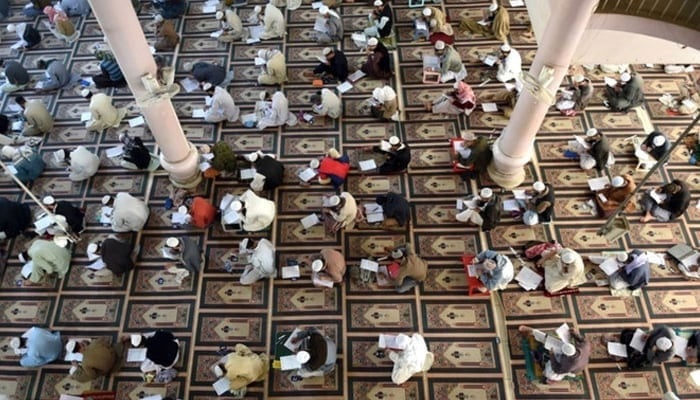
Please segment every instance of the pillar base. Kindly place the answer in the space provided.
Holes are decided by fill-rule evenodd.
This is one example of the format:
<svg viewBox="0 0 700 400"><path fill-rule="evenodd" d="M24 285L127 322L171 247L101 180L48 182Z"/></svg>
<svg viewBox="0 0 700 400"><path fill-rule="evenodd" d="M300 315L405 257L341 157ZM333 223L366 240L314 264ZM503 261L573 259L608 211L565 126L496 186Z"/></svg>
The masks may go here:
<svg viewBox="0 0 700 400"><path fill-rule="evenodd" d="M189 152L185 158L176 162L167 162L161 152L160 161L162 166L169 174L170 181L175 187L187 189L191 189L198 186L202 179L202 175L199 169L199 154L196 148L192 144L188 142L189 148Z"/></svg>
<svg viewBox="0 0 700 400"><path fill-rule="evenodd" d="M500 150L500 136L492 146L493 158L487 169L490 179L494 181L498 186L509 190L520 186L525 179L526 175L524 167L530 160L530 156L518 158L512 157L505 154Z"/></svg>

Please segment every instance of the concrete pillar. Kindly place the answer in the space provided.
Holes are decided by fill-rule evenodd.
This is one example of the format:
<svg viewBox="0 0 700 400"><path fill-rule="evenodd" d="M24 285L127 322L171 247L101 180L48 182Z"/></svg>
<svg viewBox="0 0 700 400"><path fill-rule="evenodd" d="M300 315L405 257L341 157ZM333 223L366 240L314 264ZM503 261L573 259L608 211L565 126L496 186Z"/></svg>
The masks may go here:
<svg viewBox="0 0 700 400"><path fill-rule="evenodd" d="M508 124L494 144L492 161L488 168L489 177L500 186L509 189L519 186L525 178L524 167L531 159L535 137L551 104L536 98L525 89L523 89L513 111ZM553 8L551 15L529 72L533 76L538 77L543 67L547 66L554 69L554 77L547 87L554 93L558 89L567 71L578 44L597 5L599 0L558 0L551 3Z"/></svg>
<svg viewBox="0 0 700 400"><path fill-rule="evenodd" d="M165 97L157 101L143 103L139 100L149 97L149 93L141 82L141 77L148 72L157 77L157 67L136 14L130 0L88 0L102 30L106 40L115 57L161 151L161 164L168 173L173 184L178 187L191 188L197 186L201 180L201 174L198 168L199 158L197 150L186 138L170 99Z"/></svg>

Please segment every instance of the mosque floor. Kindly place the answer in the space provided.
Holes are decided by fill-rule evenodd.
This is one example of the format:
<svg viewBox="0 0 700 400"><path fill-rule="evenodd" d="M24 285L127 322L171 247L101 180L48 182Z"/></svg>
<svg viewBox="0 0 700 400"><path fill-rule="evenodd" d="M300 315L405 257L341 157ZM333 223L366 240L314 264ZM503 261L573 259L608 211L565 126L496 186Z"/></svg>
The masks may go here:
<svg viewBox="0 0 700 400"><path fill-rule="evenodd" d="M675 139L691 121L689 117L665 115L657 99L664 93L677 93L687 75L665 75L661 66L632 66L644 77L646 100L640 112L614 113L603 108L603 72L591 73L597 93L586 113L569 119L552 110L543 124L524 186L540 178L554 185L557 195L554 223L530 227L506 217L488 234L455 222L455 199L494 183L483 177L466 184L451 172L447 140L466 128L482 135L497 134L508 122L501 113L473 112L469 118L432 115L422 105L452 86L422 84L421 54L432 51L429 44L411 42L411 18L421 11L402 3L394 6L399 47L393 53L397 72L391 84L399 93L404 123L381 123L361 115L359 105L380 82L364 79L344 96L344 119L259 132L236 123L204 124L190 117L204 102L202 92L180 93L172 100L189 139L197 145L225 139L240 153L261 149L276 154L286 165L286 181L273 195L280 213L271 230L258 234L275 242L279 264L292 259L304 261L324 246L342 249L350 267L344 284L325 290L312 287L307 268L299 281L266 280L244 288L238 284L239 268L228 274L222 266L244 235L222 231L218 223L206 230L174 230L164 204L169 180L163 170L147 173L122 170L104 152L117 144L118 133L127 132L157 149L149 128L122 126L99 134L86 132L79 118L88 106L76 88L41 97L56 117L56 127L40 146L47 160L54 150L83 144L101 155L102 169L87 182L71 182L61 167L50 166L31 188L38 197L47 194L87 207L88 227L77 246L70 271L62 281L51 277L36 285L21 279L17 255L27 244L23 237L6 244L9 255L0 282L0 393L15 399L57 399L60 393L78 394L89 388L116 390L119 400L158 394L201 400L217 398L211 386L215 379L209 368L221 348L243 342L257 352L273 352L275 334L301 326L317 326L337 342L339 355L335 371L325 377L299 380L289 373L272 370L265 381L251 385L245 399L503 399L511 389L516 399L658 399L669 389L684 399L700 398L700 389L689 380L690 369L677 359L664 365L630 373L608 358L600 336L628 327L648 328L661 322L683 329L700 328L700 293L698 283L686 281L672 264L654 268L651 283L638 297L614 297L591 281L573 295L546 298L541 290L526 292L513 283L498 295L470 297L459 256L489 248L508 253L530 240L555 240L588 256L606 250L641 248L662 251L679 241L699 245L700 211L693 204L680 220L665 224L638 224L639 211L630 215L630 233L612 244L595 234L603 221L581 205L591 197L585 181L593 176L562 156L567 140L593 126L608 134L617 161L612 173L628 172L641 179L633 154L622 140L655 127ZM411 144L413 161L407 174L388 176L362 175L354 168L344 188L363 202L390 190L402 193L411 201L412 219L409 229L385 231L366 226L334 235L325 234L320 225L304 231L298 219L319 209L321 197L333 189L316 185L301 187L295 175L308 160L335 146L350 154L355 166L361 148L395 133ZM38 369L22 369L8 345L9 339L33 325L49 327L68 337L116 337L160 328L172 330L183 344L176 379L167 384L144 383L136 363L127 363L118 374L83 385L67 377L69 364L60 361ZM243 113L250 112L262 88L255 85L254 55L259 48L279 48L287 56L289 80L283 87L293 111L307 110L311 93L310 72L321 49L310 37L316 14L307 0L297 11L286 11L289 31L285 39L265 42L260 46L220 44L208 34L217 29L213 15L202 13L203 1L190 1L187 15L175 23L183 39L175 52L163 54L177 66L178 79L185 75L181 65L189 61L214 61L233 67L236 76L229 89ZM87 270L86 244L111 233L96 221L102 195L122 191L145 198L151 208L150 220L142 233L118 235L140 246L137 268L121 279ZM555 328L565 321L595 343L591 363L579 378L548 386L528 381L517 326L524 323L541 328ZM0 55L33 66L40 57L57 57L85 76L98 70L90 49L103 38L94 16L74 20L82 36L70 46L54 38L43 25L44 18L29 21L19 12L23 4L15 0L13 21L33 23L45 36L39 49L11 55L12 36L3 29ZM430 265L427 280L406 295L359 279L360 258L381 254L383 247L411 240ZM377 352L377 334L421 332L437 360L431 370L398 387L390 382L391 360ZM164 269L159 247L173 233L191 236L199 242L206 256L202 272L178 285ZM478 60L478 53L496 49L499 43L492 38L457 33L456 45L469 71L468 79L481 101L498 98L503 86L493 80L479 87L488 72ZM649 187L674 178L686 179L696 198L700 188L700 169L687 163L688 152L679 147L665 167L651 178ZM520 51L526 68L535 56L536 44L525 7L509 8L511 23L510 43ZM370 9L364 2L341 6L346 36L341 46L353 64L362 56L349 39L349 33L360 29ZM446 0L442 5L455 27L462 17L479 17L487 1ZM246 186L235 180L219 179L201 184L196 193L217 200L226 192L243 192ZM0 177L0 195L30 203L29 199L6 177ZM112 92L116 104L129 107L129 118L139 114L128 88ZM146 34L152 39L154 25L147 2L139 15ZM261 0L251 0L240 12L244 19ZM5 113L11 100L6 95L1 104ZM33 77L42 72L32 67Z"/></svg>

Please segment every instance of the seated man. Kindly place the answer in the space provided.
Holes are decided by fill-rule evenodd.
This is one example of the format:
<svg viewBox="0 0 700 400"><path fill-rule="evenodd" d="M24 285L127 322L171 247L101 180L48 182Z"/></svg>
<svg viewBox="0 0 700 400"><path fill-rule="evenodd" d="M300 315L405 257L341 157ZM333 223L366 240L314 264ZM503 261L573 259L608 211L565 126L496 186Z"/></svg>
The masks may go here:
<svg viewBox="0 0 700 400"><path fill-rule="evenodd" d="M387 80L393 75L389 53L387 48L375 38L370 38L367 42L367 60L360 68L370 79Z"/></svg>
<svg viewBox="0 0 700 400"><path fill-rule="evenodd" d="M671 149L671 143L667 139L664 134L658 131L651 131L647 136L640 146L641 149L651 155L654 159L658 160Z"/></svg>
<svg viewBox="0 0 700 400"><path fill-rule="evenodd" d="M650 277L650 264L645 253L640 250L636 249L627 254L618 256L618 262L621 263L620 268L618 271L609 276L610 288L615 290L626 289L632 291L644 287L649 283Z"/></svg>
<svg viewBox="0 0 700 400"><path fill-rule="evenodd" d="M546 184L541 181L536 181L532 187L533 191L527 191L527 194L532 196L526 203L526 210L523 214L523 222L527 225L536 225L540 223L546 223L551 222L554 210L555 198L553 187L551 184Z"/></svg>
<svg viewBox="0 0 700 400"><path fill-rule="evenodd" d="M596 192L594 197L599 209L599 213L601 216L606 218L612 214L616 209L627 197L631 193L636 189L636 185L634 179L631 175L625 174L624 175L612 177L611 185ZM627 203L624 211L628 213L634 211L634 203L631 201Z"/></svg>
<svg viewBox="0 0 700 400"><path fill-rule="evenodd" d="M233 71L226 72L226 68L215 64L204 62L198 62L193 64L188 62L183 65L183 69L191 74L194 80L198 81L203 88L205 83L209 83L214 86L219 86L226 89L233 77Z"/></svg>
<svg viewBox="0 0 700 400"><path fill-rule="evenodd" d="M16 104L20 106L23 110L23 114L25 121L21 136L38 136L50 132L54 125L54 121L46 106L42 100L38 99L27 100L21 96L17 96L15 99Z"/></svg>
<svg viewBox="0 0 700 400"><path fill-rule="evenodd" d="M85 215L84 211L77 207L73 206L70 202L64 201L56 201L54 197L49 195L43 198L42 202L46 208L54 214L63 216L72 233L79 234L84 230L84 219Z"/></svg>
<svg viewBox="0 0 700 400"><path fill-rule="evenodd" d="M234 398L243 397L247 391L247 386L254 382L264 381L268 374L270 364L268 355L264 353L256 354L251 351L246 345L239 343L234 346L234 350L222 358L214 367L214 372L217 377L225 377L230 381L230 385L229 389Z"/></svg>
<svg viewBox="0 0 700 400"><path fill-rule="evenodd" d="M410 221L410 203L400 194L392 192L389 192L385 195L378 195L375 199L376 203L383 207L383 213L386 218L384 222L384 226L403 226Z"/></svg>
<svg viewBox="0 0 700 400"><path fill-rule="evenodd" d="M388 4L384 4L382 0L375 0L373 3L374 7L373 11L369 14L369 27L363 30L365 35L374 38L378 37L382 38L390 36L392 34L393 20L393 14L391 8Z"/></svg>
<svg viewBox="0 0 700 400"><path fill-rule="evenodd" d="M260 66L260 72L258 76L258 84L265 85L280 85L287 81L286 62L284 54L277 49L263 49L258 51L257 58L261 59L266 63Z"/></svg>
<svg viewBox="0 0 700 400"><path fill-rule="evenodd" d="M99 168L100 164L100 160L98 156L88 150L83 146L78 146L78 147L66 155L65 159L70 165L68 169L69 175L69 179L72 181L83 181L88 179L95 175Z"/></svg>
<svg viewBox="0 0 700 400"><path fill-rule="evenodd" d="M515 79L516 90L520 91L521 83L520 74L522 70L522 60L520 54L517 50L512 48L509 44L505 43L500 48L502 58L495 62L498 66L496 77L498 81L505 83Z"/></svg>
<svg viewBox="0 0 700 400"><path fill-rule="evenodd" d="M688 184L678 179L674 179L671 183L646 192L642 198L640 204L645 214L639 221L645 223L655 219L660 222L667 222L675 219L679 217L685 212L689 205L691 199ZM651 191L655 191L653 197Z"/></svg>
<svg viewBox="0 0 700 400"><path fill-rule="evenodd" d="M245 158L250 161L251 165L256 171L255 177L251 183L251 189L257 192L262 191L268 191L273 190L282 184L284 177L284 164L276 159L274 155L261 153L263 152L258 151L248 154Z"/></svg>
<svg viewBox="0 0 700 400"><path fill-rule="evenodd" d="M638 74L631 75L630 73L626 72L621 75L619 83L615 87L606 86L606 95L607 99L603 104L614 111L626 112L635 107L641 105L644 100L643 87L643 82L641 78Z"/></svg>
<svg viewBox="0 0 700 400"><path fill-rule="evenodd" d="M427 372L432 366L434 359L433 353L429 352L424 339L420 334L415 333L409 337L403 334L399 334L396 339L397 342L402 344L402 349L398 351L390 350L388 354L390 360L394 363L392 373L392 382L398 385L401 385L410 379L413 375L418 373Z"/></svg>
<svg viewBox="0 0 700 400"><path fill-rule="evenodd" d="M130 243L121 241L115 237L111 236L103 240L90 243L87 248L87 254L89 259L97 258L101 258L104 263L106 268L111 271L114 275L119 276L132 270L134 266L134 262L132 258L132 253L133 249Z"/></svg>
<svg viewBox="0 0 700 400"><path fill-rule="evenodd" d="M103 376L107 376L118 371L123 360L123 346L121 342L111 345L105 338L100 338L89 341L78 342L71 340L66 344L66 349L68 353L83 353L82 362L73 361L69 374L70 378L80 382L89 382Z"/></svg>
<svg viewBox="0 0 700 400"><path fill-rule="evenodd" d="M148 220L150 210L144 201L138 199L125 192L120 192L113 198L106 194L102 199L102 205L112 207L111 220L111 227L114 232L127 232L132 231L136 232L141 230Z"/></svg>
<svg viewBox="0 0 700 400"><path fill-rule="evenodd" d="M187 0L154 0L152 3L152 7L159 12L161 16L165 19L175 19L180 17L185 14L187 6Z"/></svg>
<svg viewBox="0 0 700 400"><path fill-rule="evenodd" d="M422 17L418 20L423 22L426 26L426 31L421 31L416 28L414 32L414 40L418 40L420 36L424 36L426 39L430 39L432 34L439 34L446 39L450 39L455 34L451 26L441 8L435 7L425 7L422 11ZM414 22L414 26L418 25ZM453 42L451 39L449 43Z"/></svg>
<svg viewBox="0 0 700 400"><path fill-rule="evenodd" d="M550 293L555 293L568 288L574 288L586 282L584 267L584 263L580 255L572 249L568 248L563 248L557 251L551 251L544 254L538 263L543 266L545 274L544 279L545 289Z"/></svg>
<svg viewBox="0 0 700 400"><path fill-rule="evenodd" d="M348 76L348 68L347 59L343 52L335 48L326 47L321 51L326 60L325 62L320 62L313 71L313 74L320 75L323 80L329 83L337 81L342 82L346 81Z"/></svg>
<svg viewBox="0 0 700 400"><path fill-rule="evenodd" d="M349 157L346 155L341 155L335 148L331 148L318 164L318 182L323 185L332 184L336 189L342 186L346 179L350 168Z"/></svg>
<svg viewBox="0 0 700 400"><path fill-rule="evenodd" d="M388 141L390 146L388 150L384 150L379 146L374 146L372 150L378 153L384 154L386 157L385 161L379 166L378 174L388 174L406 171L410 163L411 159L410 149L407 144L403 143L398 136L391 136Z"/></svg>
<svg viewBox="0 0 700 400"><path fill-rule="evenodd" d="M153 46L157 51L173 51L179 42L180 38L172 21L165 20L162 15L155 15L155 28L156 26L155 37L156 40Z"/></svg>
<svg viewBox="0 0 700 400"><path fill-rule="evenodd" d="M674 342L675 334L672 329L665 325L660 325L647 334L646 341L643 352L642 352L646 359L647 364L651 366L661 364L672 359L675 353Z"/></svg>
<svg viewBox="0 0 700 400"><path fill-rule="evenodd" d="M321 213L321 218L327 230L333 233L343 229L352 230L354 227L358 211L356 202L353 196L347 192L343 192L338 195L331 196L323 207Z"/></svg>
<svg viewBox="0 0 700 400"><path fill-rule="evenodd" d="M182 236L178 237L170 237L166 240L165 245L162 249L162 253L164 257L172 260L176 260L179 263L171 263L164 266L167 271L176 275L176 280L179 284L185 278L190 275L190 272L195 273L201 269L202 261L202 252L200 247L196 241L187 236ZM181 265L186 269L178 268L177 265Z"/></svg>
<svg viewBox="0 0 700 400"><path fill-rule="evenodd" d="M48 330L37 327L32 327L20 337L15 337L11 339L9 345L16 355L20 355L20 365L25 368L36 368L50 363L58 359L63 352L63 347L60 332L52 332Z"/></svg>
<svg viewBox="0 0 700 400"><path fill-rule="evenodd" d="M283 38L286 33L286 25L284 16L280 10L272 4L270 3L265 6L264 10L259 6L255 6L254 13L258 12L258 18L263 24L264 30L260 37L261 40L266 40L270 39Z"/></svg>
<svg viewBox="0 0 700 400"><path fill-rule="evenodd" d="M179 358L180 342L170 331L159 329L153 332L138 336L132 335L131 340L131 344L139 347L142 343L146 350L146 358L141 366L142 370L159 372L163 370L172 368L177 362Z"/></svg>
<svg viewBox="0 0 700 400"><path fill-rule="evenodd" d="M37 83L37 92L42 93L61 89L74 84L80 79L80 75L72 72L61 62L55 59L40 59L37 63L37 67L40 69L44 69L45 78L41 80Z"/></svg>
<svg viewBox="0 0 700 400"><path fill-rule="evenodd" d="M332 119L337 119L341 117L342 111L342 103L339 97L332 91L326 88L323 88L315 94L311 96L312 110L314 113L325 118L326 116Z"/></svg>
<svg viewBox="0 0 700 400"><path fill-rule="evenodd" d="M16 171L11 172L17 179L26 185L34 181L43 173L45 166L43 159L36 149L24 145L19 147L5 146L0 150L0 154L7 164L9 160Z"/></svg>
<svg viewBox="0 0 700 400"><path fill-rule="evenodd" d="M342 41L343 35L343 25L342 20L338 14L323 4L319 9L320 19L324 20L323 30L321 31L315 29L314 32L315 39L317 43L323 45L336 43Z"/></svg>
<svg viewBox="0 0 700 400"><path fill-rule="evenodd" d="M12 201L4 197L0 197L0 242L12 239L16 237L32 226L32 215L28 204Z"/></svg>
<svg viewBox="0 0 700 400"><path fill-rule="evenodd" d="M116 108L112 103L112 97L102 93L93 94L89 89L83 89L80 94L86 99L90 101L89 107L90 113L90 118L86 123L86 130L91 131L100 132L106 129L118 127L123 119L126 115L127 111L126 107Z"/></svg>
<svg viewBox="0 0 700 400"><path fill-rule="evenodd" d="M100 62L99 66L101 73L92 77L96 88L122 87L126 86L126 81L121 69L112 53L105 51L97 50L94 55Z"/></svg>
<svg viewBox="0 0 700 400"><path fill-rule="evenodd" d="M608 167L614 163L614 158L611 153L609 144L607 139L601 131L595 128L591 128L586 131L585 145L581 143L577 142L571 150L579 154L580 158L580 167L584 170L589 170L595 168L598 172L602 172L604 168Z"/></svg>
<svg viewBox="0 0 700 400"><path fill-rule="evenodd" d="M508 11L503 7L499 7L498 3L494 2L489 6L488 10L484 9L483 12L484 18L478 22L469 18L464 18L460 23L460 32L470 32L473 34L480 34L486 36L493 35L498 41L505 42L508 40L508 35L510 31L510 21Z"/></svg>
<svg viewBox="0 0 700 400"><path fill-rule="evenodd" d="M303 365L296 373L303 378L321 376L333 371L335 367L337 354L337 348L334 342L317 328L309 328L300 332L292 339L291 343L295 344L300 342L297 358Z"/></svg>
<svg viewBox="0 0 700 400"><path fill-rule="evenodd" d="M247 190L238 200L231 203L234 209L238 208L243 229L248 232L255 232L263 230L269 227L274 220L276 213L276 206L273 201L260 197L250 190ZM240 204L234 204L238 202Z"/></svg>
<svg viewBox="0 0 700 400"><path fill-rule="evenodd" d="M342 283L344 279L344 275L346 271L346 262L343 254L336 250L324 247L311 263L312 273L312 281L315 286L320 287L320 285L316 283L317 280L328 281L335 283Z"/></svg>
<svg viewBox="0 0 700 400"><path fill-rule="evenodd" d="M129 137L127 133L123 133L119 135L119 140L123 143L124 152L121 159L120 164L123 168L132 169L145 169L149 167L151 162L151 155L149 149L144 144L140 137L135 137L133 138Z"/></svg>
<svg viewBox="0 0 700 400"><path fill-rule="evenodd" d="M511 261L508 257L491 250L485 250L480 253L474 258L473 263L477 268L479 278L484 285L484 288L479 288L483 291L503 290L514 277L514 268Z"/></svg>
<svg viewBox="0 0 700 400"><path fill-rule="evenodd" d="M195 196L195 197L186 201L188 208L188 212L191 218L190 223L197 228L204 229L208 228L214 221L217 215L217 209L206 198L199 196Z"/></svg>
<svg viewBox="0 0 700 400"><path fill-rule="evenodd" d="M277 270L275 264L275 250L274 245L268 240L262 237L258 242L251 254L248 257L248 263L240 277L240 283L243 285L250 285L264 278L275 278L277 275Z"/></svg>
<svg viewBox="0 0 700 400"><path fill-rule="evenodd" d="M591 343L575 331L570 330L569 333L573 343L563 342L562 347L554 346L549 352L549 359L545 364L543 370L545 376L548 384L558 382L567 377L574 377L585 369L589 361L592 350ZM539 330L522 325L518 329L525 336L533 335L536 340L543 344L547 341L547 334Z"/></svg>
<svg viewBox="0 0 700 400"><path fill-rule="evenodd" d="M483 231L487 232L494 228L500 220L502 206L502 202L499 196L493 193L492 189L488 188L482 188L478 195L472 195L468 202L463 202L468 208L455 216L458 222L471 223L475 225L480 226Z"/></svg>
<svg viewBox="0 0 700 400"><path fill-rule="evenodd" d="M425 103L426 109L435 114L452 114L457 115L461 114L470 115L476 106L476 96L470 86L463 81L457 81L453 86L454 90L444 94L436 100L432 102L428 101Z"/></svg>
<svg viewBox="0 0 700 400"><path fill-rule="evenodd" d="M218 11L215 15L217 20L220 21L220 29L221 33L217 39L221 42L227 43L239 40L244 40L248 38L249 34L249 30L243 27L241 19L234 9L227 9L224 11Z"/></svg>
<svg viewBox="0 0 700 400"><path fill-rule="evenodd" d="M34 283L40 283L45 274L57 274L58 278L62 279L69 270L71 259L71 252L67 247L69 242L65 239L49 240L38 239L33 242L27 251L20 253L18 257L20 261L24 264L31 262L32 266L31 273L28 279Z"/></svg>
<svg viewBox="0 0 700 400"><path fill-rule="evenodd" d="M458 160L457 167L472 171L477 175L486 170L486 169L492 158L492 151L489 141L486 137L482 136L477 137L472 131L462 131L463 145L464 148L469 150L467 157L463 157L463 153L457 153L457 158Z"/></svg>
<svg viewBox="0 0 700 400"><path fill-rule="evenodd" d="M389 278L393 279L396 291L399 293L405 293L419 284L427 278L427 272L428 266L426 261L421 258L415 253L414 247L410 242L391 250L390 258L392 262L387 268L389 274ZM384 260L390 257L383 257L377 260L380 261Z"/></svg>
<svg viewBox="0 0 700 400"><path fill-rule="evenodd" d="M23 22L15 24L13 23L7 25L7 31L11 33L14 32L19 40L19 49L29 49L34 47L38 45L41 41L41 35L37 29L30 25ZM39 13L43 13L43 7L39 12Z"/></svg>
<svg viewBox="0 0 700 400"><path fill-rule="evenodd" d="M289 111L288 101L283 92L277 91L271 96L266 92L260 92L260 101L256 102L255 109L257 120L256 126L260 131L269 127L277 127L285 124L289 126L294 126L298 123L298 119L295 114Z"/></svg>
<svg viewBox="0 0 700 400"><path fill-rule="evenodd" d="M45 24L49 30L57 39L65 41L67 44L71 44L78 39L80 33L66 13L59 9L51 6L48 6L43 9L44 14L47 14L48 20Z"/></svg>
<svg viewBox="0 0 700 400"><path fill-rule="evenodd" d="M227 90L207 82L205 83L203 88L211 100L209 105L205 106L205 121L216 123L224 121L233 122L239 119L240 111L238 105L237 107L231 95Z"/></svg>
<svg viewBox="0 0 700 400"><path fill-rule="evenodd" d="M454 79L457 82L464 80L467 76L467 72L462 61L460 54L455 50L453 46L447 45L442 41L438 40L434 45L435 51L435 55L439 57L440 63L440 82L444 83Z"/></svg>
<svg viewBox="0 0 700 400"><path fill-rule="evenodd" d="M4 69L5 83L0 88L3 93L8 93L23 90L27 87L30 82L30 77L28 72L18 61L10 61L0 60L0 64Z"/></svg>
<svg viewBox="0 0 700 400"><path fill-rule="evenodd" d="M387 121L398 121L400 117L400 113L398 109L398 104L396 92L389 86L385 86L382 88L378 87L373 90L372 97L366 101L368 102L371 115L376 118Z"/></svg>
<svg viewBox="0 0 700 400"><path fill-rule="evenodd" d="M556 108L564 115L573 117L578 113L584 111L593 96L594 88L589 78L584 77L583 75L577 74L572 77L573 85L561 93L556 104Z"/></svg>

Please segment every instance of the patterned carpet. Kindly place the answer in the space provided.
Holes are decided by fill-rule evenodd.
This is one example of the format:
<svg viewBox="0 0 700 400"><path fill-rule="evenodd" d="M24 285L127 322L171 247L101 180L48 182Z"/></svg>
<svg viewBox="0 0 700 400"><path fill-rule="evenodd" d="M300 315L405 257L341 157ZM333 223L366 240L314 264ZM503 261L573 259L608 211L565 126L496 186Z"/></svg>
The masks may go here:
<svg viewBox="0 0 700 400"><path fill-rule="evenodd" d="M506 398L505 390L514 390L517 399L659 399L666 390L675 390L682 399L700 399L700 389L689 381L689 369L677 361L641 371L625 372L608 359L598 337L628 327L648 327L661 322L684 328L700 328L700 292L697 284L684 281L672 265L653 270L652 282L639 298L617 298L590 282L576 295L548 298L541 291L525 292L514 284L497 297L469 297L459 256L487 248L505 251L531 240L555 239L588 255L606 249L637 248L662 250L681 240L699 245L700 211L693 206L677 223L639 225L634 214L630 235L612 244L594 234L602 222L581 206L590 197L585 180L592 176L561 156L569 137L596 126L611 137L617 162L614 172L633 171L636 163L622 139L642 132L648 123L675 138L691 119L665 115L656 99L664 93L676 93L685 75L665 75L661 67L634 66L645 79L645 113L612 114L602 106L603 73L593 73L597 94L586 114L569 119L551 111L543 125L525 184L538 178L553 183L557 190L556 223L529 228L507 217L488 235L455 222L455 199L491 183L483 177L466 185L450 171L447 140L466 127L486 136L508 122L500 113L474 112L470 118L447 118L424 112L422 103L449 89L451 85L422 85L420 54L430 50L430 45L411 43L411 18L421 12L402 3L394 6L398 44L393 63L400 66L392 84L399 92L405 123L379 123L359 114L358 106L380 82L364 79L344 96L344 119L261 132L243 128L240 123L204 124L191 118L192 110L204 104L202 93L178 94L173 100L188 138L197 145L226 139L239 153L260 149L277 154L286 164L286 181L273 195L280 211L272 230L261 234L275 242L279 264L291 259L305 261L322 246L342 249L351 267L344 284L329 291L311 287L309 270L302 269L302 279L264 281L245 288L237 283L240 270L227 274L222 265L244 236L223 232L218 224L206 230L188 229L186 233L199 242L206 254L203 272L179 285L164 270L159 248L173 231L169 212L164 209L168 180L162 169L150 174L122 170L103 154L105 150L116 145L119 132L129 132L156 148L148 128L124 125L100 134L87 133L79 120L88 105L74 88L43 97L56 119L56 127L40 146L47 158L56 149L81 144L102 154L101 171L86 183L72 183L61 168L51 167L31 187L36 196L51 194L88 208L88 227L76 249L69 274L62 281L50 278L37 285L21 279L16 255L27 245L23 237L6 244L10 257L0 280L0 393L15 399L57 400L59 393L77 394L91 387L116 390L118 399L138 399L155 393L196 400L217 399L211 385L215 379L209 368L220 347L244 342L255 351L273 352L275 334L301 326L317 326L337 342L340 351L336 370L323 378L293 379L291 374L272 369L266 382L251 385L246 398L494 400ZM344 188L363 201L390 190L401 192L412 202L412 223L406 231L383 231L365 226L330 237L318 226L304 231L298 220L320 206L320 195L332 193L329 187L300 187L296 174L312 156L319 156L330 146L341 147L356 162L359 149L395 133L411 144L413 161L408 174L391 176L362 175L354 169ZM161 328L172 330L183 344L176 380L166 385L144 383L136 363L128 363L117 375L84 385L67 378L68 364L60 361L39 369L21 369L9 345L9 338L35 324L61 331L64 337L109 337ZM581 379L546 386L528 382L516 329L522 322L541 328L553 328L566 321L596 343L592 363ZM119 235L141 246L137 267L128 277L108 278L87 269L86 244L111 232L97 222L101 196L122 191L146 198L152 214L142 233ZM208 35L217 28L212 14L202 14L203 2L191 1L186 15L176 23L183 39L175 52L164 55L175 62L179 79L184 62L203 60L232 65L236 74L230 90L243 113L250 112L261 88L255 86L254 47L240 44L222 45ZM288 33L286 39L266 42L261 47L281 49L287 57L289 82L283 86L293 111L308 110L311 69L321 49L310 37L316 15L308 1L296 11L287 11ZM430 266L427 280L414 291L399 295L392 288L361 283L358 270L360 258L380 254L382 247L411 240ZM51 36L39 18L32 22L45 36L39 48L18 55L8 52L15 38L3 28L0 56L20 60L27 68L44 55L62 58L77 72L88 76L98 69L89 49L103 37L93 16L74 20L82 35L71 47ZM429 373L416 376L400 387L390 383L391 361L377 352L377 334L421 331L435 355L435 364ZM468 80L481 99L498 99L502 86L492 82L476 88L487 72L476 56L500 45L493 38L457 34L456 43L469 72ZM510 8L511 42L521 53L527 67L537 50L525 7ZM686 162L688 153L681 148L649 185L675 178L685 179L698 197L700 173ZM362 57L349 39L349 33L361 28L370 9L364 2L341 6L347 40L341 45L352 64ZM479 17L487 1L446 0L442 6L455 25L463 16ZM221 179L201 184L196 192L217 202L225 192L244 192L244 183ZM0 177L0 195L29 203L29 199L6 177ZM128 105L132 117L139 113L127 88L112 92L118 105ZM154 25L146 2L140 16L145 33L152 38ZM263 0L252 0L240 12L244 19ZM20 1L15 1L13 22L23 21ZM3 98L2 111L7 112L8 98ZM514 389L506 381L512 373Z"/></svg>

